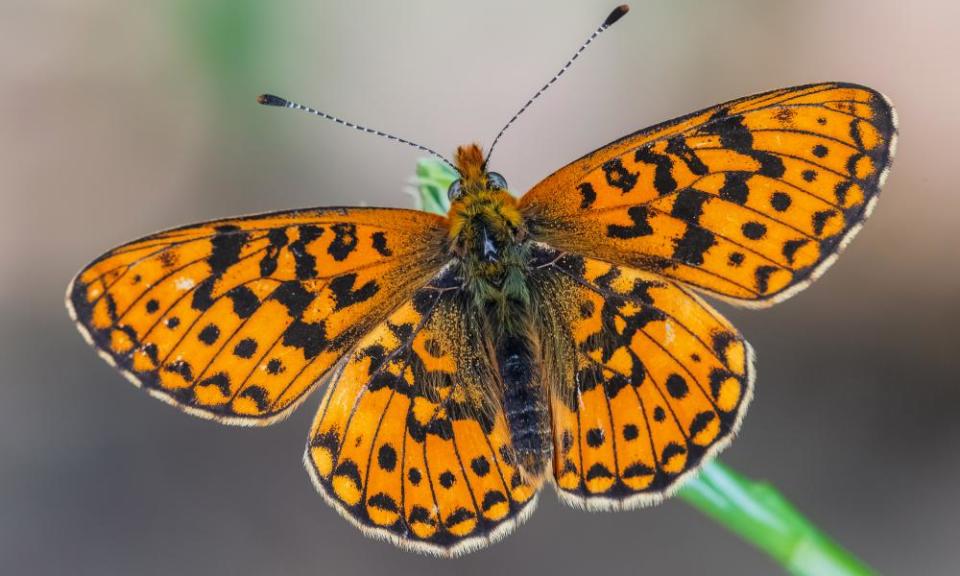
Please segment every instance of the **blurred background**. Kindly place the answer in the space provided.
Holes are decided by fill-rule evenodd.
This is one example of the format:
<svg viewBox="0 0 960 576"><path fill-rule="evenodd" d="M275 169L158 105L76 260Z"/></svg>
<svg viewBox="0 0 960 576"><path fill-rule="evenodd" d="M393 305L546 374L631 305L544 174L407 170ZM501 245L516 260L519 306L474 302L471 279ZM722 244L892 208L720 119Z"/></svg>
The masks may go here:
<svg viewBox="0 0 960 576"><path fill-rule="evenodd" d="M237 429L191 418L136 391L85 345L66 316L61 297L70 278L84 263L117 244L156 230L215 217L298 207L363 204L410 207L404 188L413 173L418 152L299 114L258 107L253 98L267 90L447 152L474 139L488 145L495 133L608 13L615 1L362 2L217 0L155 2L5 0L0 6L0 280L0 558L8 574L323 574L530 573L767 574L780 570L767 558L681 501L628 513L586 513L561 506L548 490L530 521L501 543L456 561L431 560L364 537L316 496L299 460L316 397L285 423L266 429ZM722 101L768 89L824 80L859 81L891 96L902 119L899 154L876 213L836 266L809 290L770 311L746 312L721 306L749 338L759 356L757 394L740 436L721 459L742 473L772 483L826 532L882 573L956 574L960 427L956 321L960 318L955 137L960 131L960 81L956 73L960 4L943 1L686 1L642 0L524 117L500 145L495 168L521 193L554 169L628 132Z"/></svg>

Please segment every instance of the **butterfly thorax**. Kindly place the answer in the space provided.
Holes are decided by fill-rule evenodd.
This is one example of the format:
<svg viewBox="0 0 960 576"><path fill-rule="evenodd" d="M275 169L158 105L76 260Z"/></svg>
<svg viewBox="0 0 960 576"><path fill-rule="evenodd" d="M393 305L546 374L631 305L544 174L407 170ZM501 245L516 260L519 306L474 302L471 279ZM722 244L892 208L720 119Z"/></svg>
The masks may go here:
<svg viewBox="0 0 960 576"><path fill-rule="evenodd" d="M452 202L448 218L450 250L461 267L465 288L477 308L493 312L500 318L498 324L509 324L518 317L517 313L530 304L525 280L530 248L527 239L527 231L516 200L507 190L497 187L482 166L482 156L477 146L459 147L456 158L461 175L459 195Z"/></svg>

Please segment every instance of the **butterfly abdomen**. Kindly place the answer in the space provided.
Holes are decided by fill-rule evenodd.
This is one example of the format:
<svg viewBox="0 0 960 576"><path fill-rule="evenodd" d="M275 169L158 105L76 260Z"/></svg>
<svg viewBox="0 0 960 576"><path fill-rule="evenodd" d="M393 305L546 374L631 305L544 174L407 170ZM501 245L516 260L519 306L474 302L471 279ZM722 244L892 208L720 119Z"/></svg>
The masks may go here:
<svg viewBox="0 0 960 576"><path fill-rule="evenodd" d="M548 407L539 372L534 361L532 342L527 337L511 335L502 338L497 348L497 359L503 387L503 409L510 432L512 447L519 466L528 477L538 477L543 473L552 449Z"/></svg>

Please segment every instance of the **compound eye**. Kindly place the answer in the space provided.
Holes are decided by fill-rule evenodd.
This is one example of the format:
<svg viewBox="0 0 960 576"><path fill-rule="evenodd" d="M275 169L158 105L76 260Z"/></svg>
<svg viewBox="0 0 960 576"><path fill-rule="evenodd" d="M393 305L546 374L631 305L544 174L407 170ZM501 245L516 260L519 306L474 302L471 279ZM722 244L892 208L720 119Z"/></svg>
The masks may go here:
<svg viewBox="0 0 960 576"><path fill-rule="evenodd" d="M457 179L452 183L448 189L448 199L452 201L456 199L460 196L462 192L460 179Z"/></svg>
<svg viewBox="0 0 960 576"><path fill-rule="evenodd" d="M498 173L494 172L489 172L487 176L488 185L493 188L496 189L506 190L508 187L507 183L504 177Z"/></svg>

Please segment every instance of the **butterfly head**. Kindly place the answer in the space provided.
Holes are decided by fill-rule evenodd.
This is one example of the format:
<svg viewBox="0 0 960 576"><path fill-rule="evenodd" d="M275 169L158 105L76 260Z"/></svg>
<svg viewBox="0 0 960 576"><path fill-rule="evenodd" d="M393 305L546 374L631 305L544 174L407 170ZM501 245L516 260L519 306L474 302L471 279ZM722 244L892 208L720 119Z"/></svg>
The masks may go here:
<svg viewBox="0 0 960 576"><path fill-rule="evenodd" d="M455 164L460 178L453 182L448 190L448 197L451 202L455 202L464 195L475 194L490 190L500 190L506 192L507 184L503 176L495 172L487 172L485 165L485 160L481 148L476 144L458 147L455 157Z"/></svg>
<svg viewBox="0 0 960 576"><path fill-rule="evenodd" d="M449 216L449 236L451 251L462 259L468 267L475 267L474 272L491 279L504 274L514 258L513 253L526 236L525 226L515 198L508 192L506 181L500 174L486 171L483 153L478 145L473 144L457 148L455 162L460 178L451 185L448 194L451 201Z"/></svg>

